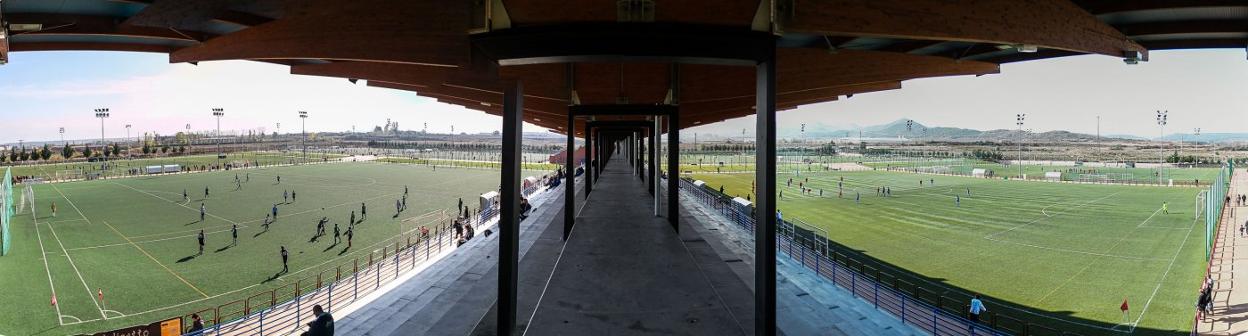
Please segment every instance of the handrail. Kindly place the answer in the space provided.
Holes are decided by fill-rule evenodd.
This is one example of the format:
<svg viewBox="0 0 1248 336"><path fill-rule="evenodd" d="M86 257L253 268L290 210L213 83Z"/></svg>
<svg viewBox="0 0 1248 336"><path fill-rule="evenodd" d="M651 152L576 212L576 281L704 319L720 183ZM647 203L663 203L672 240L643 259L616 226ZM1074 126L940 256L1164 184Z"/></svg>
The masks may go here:
<svg viewBox="0 0 1248 336"><path fill-rule="evenodd" d="M835 251L821 252L816 248L800 243L800 237L785 236L785 230L778 230L776 247L780 255L784 255L818 274L821 278L849 291L851 295L871 303L877 308L899 318L905 323L933 334L996 335L1033 335L1032 329L1057 330L992 312L984 313L985 321L973 322L965 316L967 310L960 305L955 309L950 309L946 303L963 302L967 300L951 300L928 289L910 283L894 275L882 272L862 262ZM714 209L746 231L753 232L756 223L751 214L744 213L738 204L731 202L729 197L703 187L694 186L689 180L681 179L681 191ZM1002 324L1021 325L1022 331L1004 328ZM1072 332L1055 332L1061 335L1080 335ZM884 281L886 277L892 279L891 285ZM928 299L919 293L925 292ZM794 225L786 222L781 225ZM908 287L912 293L905 292Z"/></svg>

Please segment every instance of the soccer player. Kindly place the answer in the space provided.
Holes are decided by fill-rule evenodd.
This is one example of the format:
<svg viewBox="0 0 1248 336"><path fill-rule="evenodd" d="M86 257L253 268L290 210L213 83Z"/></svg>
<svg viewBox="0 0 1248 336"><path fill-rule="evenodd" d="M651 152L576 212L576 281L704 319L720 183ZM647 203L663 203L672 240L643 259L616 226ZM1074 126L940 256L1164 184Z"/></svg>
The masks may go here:
<svg viewBox="0 0 1248 336"><path fill-rule="evenodd" d="M232 244L230 245L237 245L238 233L238 231L237 224L234 224L231 231L232 235Z"/></svg>
<svg viewBox="0 0 1248 336"><path fill-rule="evenodd" d="M201 229L197 236L199 250L199 254L202 255L203 253L204 248L205 244L205 235L203 230Z"/></svg>
<svg viewBox="0 0 1248 336"><path fill-rule="evenodd" d="M360 218L362 222L364 220L367 218L366 209L366 204L362 202L361 205L361 214Z"/></svg>
<svg viewBox="0 0 1248 336"><path fill-rule="evenodd" d="M960 196L956 195L955 196L955 205L956 207L960 207Z"/></svg>
<svg viewBox="0 0 1248 336"><path fill-rule="evenodd" d="M269 225L271 222L270 218L270 214L266 213L266 217L264 220L263 225L266 231L268 229Z"/></svg>
<svg viewBox="0 0 1248 336"><path fill-rule="evenodd" d="M272 210L273 222L275 222L278 215L278 211L277 204L275 204L272 206Z"/></svg>
<svg viewBox="0 0 1248 336"><path fill-rule="evenodd" d="M282 261L283 269L281 273L287 273L288 271L288 251L283 247L285 246L280 246L280 253Z"/></svg>
<svg viewBox="0 0 1248 336"><path fill-rule="evenodd" d="M325 223L329 220L325 217L322 217L318 222L316 229L316 236L318 236L323 235L324 231Z"/></svg>
<svg viewBox="0 0 1248 336"><path fill-rule="evenodd" d="M1163 204L1162 208L1163 214L1168 214L1168 204L1167 202L1163 202Z"/></svg>
<svg viewBox="0 0 1248 336"><path fill-rule="evenodd" d="M249 182L250 180L250 173L247 173L245 176L245 182Z"/></svg>
<svg viewBox="0 0 1248 336"><path fill-rule="evenodd" d="M284 202L282 203L289 203L289 192L288 190L284 190L283 194Z"/></svg>
<svg viewBox="0 0 1248 336"><path fill-rule="evenodd" d="M295 201L297 201L297 196L296 191L292 190L291 193L291 198L292 202Z"/></svg>
<svg viewBox="0 0 1248 336"><path fill-rule="evenodd" d="M405 210L406 210L406 201L407 197L406 193L405 193L402 198L402 209Z"/></svg>
<svg viewBox="0 0 1248 336"><path fill-rule="evenodd" d="M281 183L281 179L280 175L277 175L276 178L277 184L280 184Z"/></svg>
<svg viewBox="0 0 1248 336"><path fill-rule="evenodd" d="M340 241L340 231L339 227L337 223L334 223L333 231L334 235L333 237L333 241L335 245L339 243Z"/></svg>
<svg viewBox="0 0 1248 336"><path fill-rule="evenodd" d="M929 181L929 185L932 186L934 186L934 179L930 179Z"/></svg>
<svg viewBox="0 0 1248 336"><path fill-rule="evenodd" d="M395 202L396 208L396 215L402 211L401 205L401 201L396 199L396 204Z"/></svg>
<svg viewBox="0 0 1248 336"><path fill-rule="evenodd" d="M201 202L200 213L200 222L202 222L205 220L206 212L206 208L205 204Z"/></svg>
<svg viewBox="0 0 1248 336"><path fill-rule="evenodd" d="M405 185L404 188L404 196L408 195L408 186Z"/></svg>
<svg viewBox="0 0 1248 336"><path fill-rule="evenodd" d="M52 216L55 217L57 216L57 207L55 202L52 202L51 204L51 208Z"/></svg>
<svg viewBox="0 0 1248 336"><path fill-rule="evenodd" d="M351 211L349 220L350 220L349 224L353 226L356 222L355 218L355 211Z"/></svg>
<svg viewBox="0 0 1248 336"><path fill-rule="evenodd" d="M204 190L204 197L207 198L209 197L209 188L206 186Z"/></svg>
<svg viewBox="0 0 1248 336"><path fill-rule="evenodd" d="M856 204L860 204L861 194L857 192L856 191L856 195L855 200Z"/></svg>
<svg viewBox="0 0 1248 336"><path fill-rule="evenodd" d="M189 202L189 196L185 188L184 187L183 194L182 192L184 202Z"/></svg>
<svg viewBox="0 0 1248 336"><path fill-rule="evenodd" d="M347 240L348 244L348 249L352 246L353 232L353 227L349 227L346 231Z"/></svg>
<svg viewBox="0 0 1248 336"><path fill-rule="evenodd" d="M971 196L971 191L969 187L970 186L966 187L966 189L968 197Z"/></svg>

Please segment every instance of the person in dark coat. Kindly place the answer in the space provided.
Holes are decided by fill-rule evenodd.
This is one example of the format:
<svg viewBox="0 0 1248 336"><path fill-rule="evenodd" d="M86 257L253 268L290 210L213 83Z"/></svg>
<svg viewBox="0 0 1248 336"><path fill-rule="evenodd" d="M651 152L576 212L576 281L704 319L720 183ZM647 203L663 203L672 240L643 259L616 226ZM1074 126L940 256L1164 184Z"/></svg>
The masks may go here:
<svg viewBox="0 0 1248 336"><path fill-rule="evenodd" d="M313 310L314 320L308 323L308 330L300 335L305 336L330 336L334 335L334 323L332 315L324 311L320 305L314 305Z"/></svg>

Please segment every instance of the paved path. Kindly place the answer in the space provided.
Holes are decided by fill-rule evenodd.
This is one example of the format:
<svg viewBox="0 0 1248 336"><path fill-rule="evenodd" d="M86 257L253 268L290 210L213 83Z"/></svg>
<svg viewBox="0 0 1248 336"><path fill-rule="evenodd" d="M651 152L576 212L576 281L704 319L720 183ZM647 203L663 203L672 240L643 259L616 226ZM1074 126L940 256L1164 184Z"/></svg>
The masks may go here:
<svg viewBox="0 0 1248 336"><path fill-rule="evenodd" d="M1199 335L1239 335L1248 333L1248 238L1240 234L1239 229L1248 218L1248 207L1236 206L1233 201L1224 213L1213 251L1209 271L1214 281L1214 305L1212 315L1204 318L1196 324ZM1228 195L1234 197L1240 194L1248 194L1248 173L1240 169L1233 177ZM1193 307L1198 294L1193 292L1191 298Z"/></svg>

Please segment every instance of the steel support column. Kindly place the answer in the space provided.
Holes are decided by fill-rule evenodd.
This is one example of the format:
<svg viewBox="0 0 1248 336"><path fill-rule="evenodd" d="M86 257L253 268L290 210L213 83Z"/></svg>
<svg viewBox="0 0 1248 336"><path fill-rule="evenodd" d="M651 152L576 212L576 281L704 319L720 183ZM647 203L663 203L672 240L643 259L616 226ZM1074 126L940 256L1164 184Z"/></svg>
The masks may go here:
<svg viewBox="0 0 1248 336"><path fill-rule="evenodd" d="M575 170L576 166L575 161L575 117L569 114L567 121L566 134L566 156L564 168L565 172L565 191L563 240L567 240L574 224L575 212Z"/></svg>
<svg viewBox="0 0 1248 336"><path fill-rule="evenodd" d="M521 164L523 121L523 86L518 80L507 87L504 91L502 137L501 173L499 237L499 250L497 326L497 335L512 335L516 326L517 302L519 215L521 192Z"/></svg>
<svg viewBox="0 0 1248 336"><path fill-rule="evenodd" d="M653 130L651 140L652 144L651 159L651 177L648 187L651 189L654 196L654 216L660 216L660 184L661 180L659 179L660 173L660 160L661 144L659 139L662 134L661 121L662 116L655 116L653 119Z"/></svg>
<svg viewBox="0 0 1248 336"><path fill-rule="evenodd" d="M651 195L656 195L656 191L654 187L655 183L654 181L656 173L657 164L656 163L658 149L657 146L657 137L658 129L656 126L655 128L651 128L647 138L647 146L648 150L646 159L646 174L647 188ZM651 122L657 125L657 116L653 117L656 121Z"/></svg>
<svg viewBox="0 0 1248 336"><path fill-rule="evenodd" d="M757 64L756 75L756 198L755 217L756 221L755 238L755 334L762 336L773 336L777 334L776 313L776 229L777 225L776 168L776 78L775 50L772 46L770 59Z"/></svg>
<svg viewBox="0 0 1248 336"><path fill-rule="evenodd" d="M679 113L672 113L667 117L668 131L668 176L667 214L669 222L675 231L679 232L679 192L678 188L679 176Z"/></svg>
<svg viewBox="0 0 1248 336"><path fill-rule="evenodd" d="M594 129L587 126L584 132L585 146L586 151L584 168L585 182L585 195L587 199L592 191L592 185L594 184L593 163L593 145L592 136Z"/></svg>

